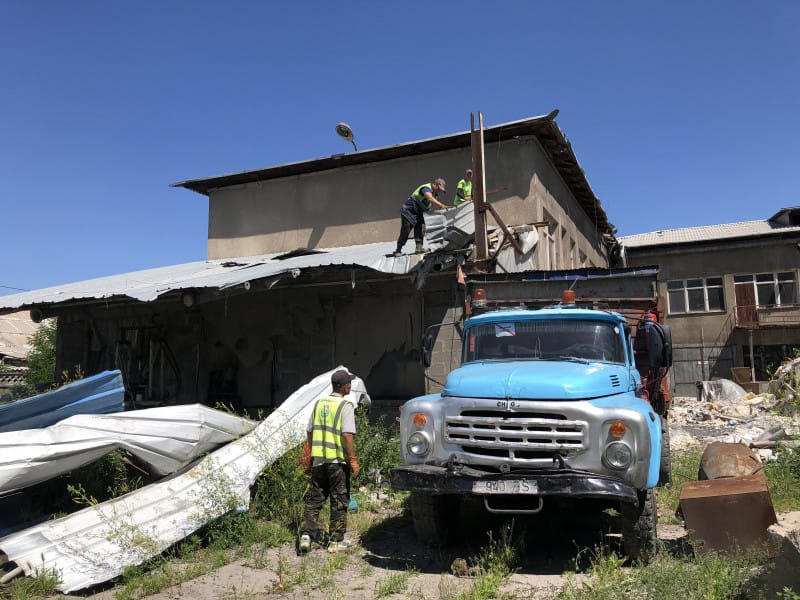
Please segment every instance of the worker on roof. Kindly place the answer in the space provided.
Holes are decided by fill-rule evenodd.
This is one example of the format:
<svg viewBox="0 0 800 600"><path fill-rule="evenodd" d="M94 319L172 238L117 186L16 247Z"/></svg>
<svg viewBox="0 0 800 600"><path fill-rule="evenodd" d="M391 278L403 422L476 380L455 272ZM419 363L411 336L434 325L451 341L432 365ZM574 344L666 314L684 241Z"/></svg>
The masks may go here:
<svg viewBox="0 0 800 600"><path fill-rule="evenodd" d="M436 199L438 194L446 191L445 179L437 178L431 183L425 183L415 189L401 207L401 227L394 256L402 255L402 249L408 239L412 228L414 232L415 250L418 254L423 252L423 232L424 222L423 213L431 210L433 205L440 209L450 208Z"/></svg>
<svg viewBox="0 0 800 600"><path fill-rule="evenodd" d="M466 169L464 178L459 181L457 185L455 196L453 204L457 206L461 204L472 200L472 183L473 171L470 169Z"/></svg>

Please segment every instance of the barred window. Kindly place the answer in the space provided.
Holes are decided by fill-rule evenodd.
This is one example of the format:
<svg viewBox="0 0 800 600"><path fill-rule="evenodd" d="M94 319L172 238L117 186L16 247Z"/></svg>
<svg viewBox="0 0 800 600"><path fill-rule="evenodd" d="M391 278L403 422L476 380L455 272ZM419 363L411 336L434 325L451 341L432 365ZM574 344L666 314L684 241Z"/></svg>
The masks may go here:
<svg viewBox="0 0 800 600"><path fill-rule="evenodd" d="M709 278L699 278L683 280L675 280L667 282L669 310L670 314L725 311L723 282L722 277L711 277Z"/></svg>

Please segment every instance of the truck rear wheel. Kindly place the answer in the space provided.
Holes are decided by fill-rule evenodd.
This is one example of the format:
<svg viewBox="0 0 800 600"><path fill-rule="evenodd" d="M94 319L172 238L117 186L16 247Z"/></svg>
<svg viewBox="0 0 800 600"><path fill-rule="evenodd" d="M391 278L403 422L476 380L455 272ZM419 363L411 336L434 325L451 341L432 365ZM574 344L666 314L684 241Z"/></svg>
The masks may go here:
<svg viewBox="0 0 800 600"><path fill-rule="evenodd" d="M411 492L411 507L413 520L416 533L421 542L434 546L443 546L448 544L452 539L456 530L460 511L460 504L458 496L444 495L436 495L419 492Z"/></svg>
<svg viewBox="0 0 800 600"><path fill-rule="evenodd" d="M639 500L638 505L623 503L621 509L621 522L623 550L631 560L645 565L655 553L657 538L657 516L654 491L651 489L638 491Z"/></svg>
<svg viewBox="0 0 800 600"><path fill-rule="evenodd" d="M670 435L668 422L666 418L661 416L661 427L662 431L661 438L661 454L658 485L663 486L671 483L671 462L670 439Z"/></svg>

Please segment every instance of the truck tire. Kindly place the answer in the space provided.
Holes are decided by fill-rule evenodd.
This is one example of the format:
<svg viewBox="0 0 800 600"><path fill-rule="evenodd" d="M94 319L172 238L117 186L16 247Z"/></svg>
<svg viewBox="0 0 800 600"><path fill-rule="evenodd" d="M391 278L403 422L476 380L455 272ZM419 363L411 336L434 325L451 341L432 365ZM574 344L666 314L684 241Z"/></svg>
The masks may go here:
<svg viewBox="0 0 800 600"><path fill-rule="evenodd" d="M654 491L651 489L638 491L639 500L638 505L623 503L621 509L621 524L623 549L632 562L643 564L648 563L655 553L657 538L657 516Z"/></svg>
<svg viewBox="0 0 800 600"><path fill-rule="evenodd" d="M661 416L661 453L658 486L664 486L672 483L671 474L671 461L670 438L670 434L668 422L666 418Z"/></svg>
<svg viewBox="0 0 800 600"><path fill-rule="evenodd" d="M446 495L436 495L419 492L411 492L411 508L415 531L420 541L431 546L445 546L453 539L457 526L460 504L457 497Z"/></svg>

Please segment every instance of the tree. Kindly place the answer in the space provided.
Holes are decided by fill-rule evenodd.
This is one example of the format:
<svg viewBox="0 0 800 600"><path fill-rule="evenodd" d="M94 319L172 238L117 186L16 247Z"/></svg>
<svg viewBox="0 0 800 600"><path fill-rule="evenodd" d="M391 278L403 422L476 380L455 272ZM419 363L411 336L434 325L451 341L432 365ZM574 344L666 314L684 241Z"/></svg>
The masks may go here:
<svg viewBox="0 0 800 600"><path fill-rule="evenodd" d="M28 392L34 394L54 387L58 382L56 374L56 345L57 319L47 319L34 333L30 339L32 349L28 355L27 360L28 369L24 376Z"/></svg>

